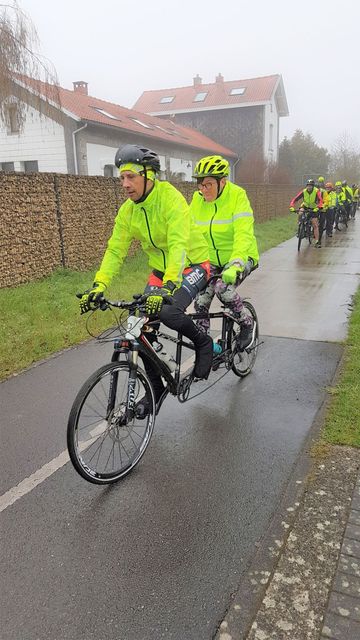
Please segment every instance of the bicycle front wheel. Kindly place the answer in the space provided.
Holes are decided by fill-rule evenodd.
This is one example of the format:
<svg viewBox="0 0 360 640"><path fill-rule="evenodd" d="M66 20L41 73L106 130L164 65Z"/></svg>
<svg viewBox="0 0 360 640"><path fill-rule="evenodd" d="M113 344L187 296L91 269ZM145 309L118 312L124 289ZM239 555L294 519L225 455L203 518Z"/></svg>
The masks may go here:
<svg viewBox="0 0 360 640"><path fill-rule="evenodd" d="M301 244L302 240L305 236L305 226L303 222L300 222L298 226L298 251L300 251Z"/></svg>
<svg viewBox="0 0 360 640"><path fill-rule="evenodd" d="M149 444L154 427L156 411L154 395L151 384L145 373L139 367L137 371L135 389L129 385L130 369L128 362L108 363L96 371L83 385L76 397L70 412L67 429L67 442L70 459L77 472L87 481L97 484L107 484L115 482L129 473L140 460ZM128 411L128 400L129 392L136 403L146 396L149 404L149 413L142 421Z"/></svg>
<svg viewBox="0 0 360 640"><path fill-rule="evenodd" d="M245 377L250 373L254 366L257 355L259 343L259 324L256 312L252 304L246 300L244 302L245 313L252 318L253 324L253 336L251 344L243 350L239 350L238 343L241 328L239 324L232 322L232 326L229 328L227 342L227 348L232 350L233 357L232 370L238 377Z"/></svg>

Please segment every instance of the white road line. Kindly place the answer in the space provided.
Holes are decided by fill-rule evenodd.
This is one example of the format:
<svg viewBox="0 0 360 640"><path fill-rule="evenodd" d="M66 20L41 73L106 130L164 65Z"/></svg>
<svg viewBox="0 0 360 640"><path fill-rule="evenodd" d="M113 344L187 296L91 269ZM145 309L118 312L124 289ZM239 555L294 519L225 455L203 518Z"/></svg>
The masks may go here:
<svg viewBox="0 0 360 640"><path fill-rule="evenodd" d="M65 450L48 463L15 486L10 489L0 497L0 513L13 504L19 499L31 491L67 463L70 459L67 450ZM183 362L181 366L181 373L183 373L189 369L193 364L194 360L194 356L192 355ZM91 439L81 444L81 450L85 448L91 441ZM91 432L93 436L99 435Z"/></svg>
<svg viewBox="0 0 360 640"><path fill-rule="evenodd" d="M69 456L67 451L63 451L60 455L55 458L38 470L22 481L16 486L12 488L0 497L0 513L19 499L34 489L38 485L40 484L69 461Z"/></svg>

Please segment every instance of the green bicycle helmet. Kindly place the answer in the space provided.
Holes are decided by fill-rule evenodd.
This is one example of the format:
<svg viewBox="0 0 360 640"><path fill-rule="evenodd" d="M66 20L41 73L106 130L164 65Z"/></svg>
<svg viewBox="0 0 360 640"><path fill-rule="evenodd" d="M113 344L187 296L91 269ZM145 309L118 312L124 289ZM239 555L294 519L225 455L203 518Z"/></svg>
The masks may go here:
<svg viewBox="0 0 360 640"><path fill-rule="evenodd" d="M229 175L229 163L226 159L221 156L215 155L211 155L203 158L198 161L195 167L193 177L196 178L202 178L210 176L216 178L221 178Z"/></svg>

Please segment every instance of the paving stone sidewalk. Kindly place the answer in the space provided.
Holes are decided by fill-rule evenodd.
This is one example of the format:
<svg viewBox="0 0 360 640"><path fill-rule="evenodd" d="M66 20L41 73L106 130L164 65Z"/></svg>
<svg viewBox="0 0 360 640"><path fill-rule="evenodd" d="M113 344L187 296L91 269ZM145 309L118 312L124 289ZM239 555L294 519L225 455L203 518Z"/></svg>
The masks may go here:
<svg viewBox="0 0 360 640"><path fill-rule="evenodd" d="M328 448L321 458L316 458L301 489L303 496L294 498L295 502L285 507L286 516L282 519L277 534L271 533L267 556L262 552L255 568L251 571L236 595L228 612L219 629L216 640L325 640L360 640L360 450L334 446ZM247 608L246 593L250 591L258 598L257 610L250 612ZM293 480L301 486L302 480Z"/></svg>

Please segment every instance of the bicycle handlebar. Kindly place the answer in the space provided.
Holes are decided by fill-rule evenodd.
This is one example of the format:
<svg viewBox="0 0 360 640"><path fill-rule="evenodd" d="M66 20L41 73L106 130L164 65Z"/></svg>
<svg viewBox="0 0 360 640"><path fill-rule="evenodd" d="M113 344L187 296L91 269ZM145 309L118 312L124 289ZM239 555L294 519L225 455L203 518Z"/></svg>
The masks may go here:
<svg viewBox="0 0 360 640"><path fill-rule="evenodd" d="M151 291L146 294L141 293L133 295L133 301L112 301L108 299L103 296L99 299L99 304L98 308L104 311L110 307L125 309L140 309L143 305L148 297L153 293ZM221 276L221 272L220 274L216 274L210 277L206 284L208 284L215 280L219 279ZM248 275L245 270L239 273L239 279L242 280ZM254 265L251 260L251 271L255 270L259 265ZM76 298L81 299L83 294L81 293L76 293Z"/></svg>

